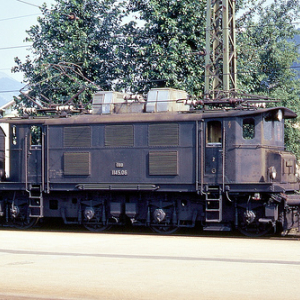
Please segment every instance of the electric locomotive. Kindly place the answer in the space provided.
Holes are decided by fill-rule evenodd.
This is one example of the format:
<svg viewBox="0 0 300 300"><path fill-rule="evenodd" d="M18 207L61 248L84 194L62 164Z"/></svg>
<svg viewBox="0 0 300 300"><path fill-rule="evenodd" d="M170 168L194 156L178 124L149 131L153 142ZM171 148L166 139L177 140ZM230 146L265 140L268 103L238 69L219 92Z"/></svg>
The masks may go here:
<svg viewBox="0 0 300 300"><path fill-rule="evenodd" d="M151 89L145 102L140 96L132 100L124 100L124 94L113 92L99 92L94 96L92 113L71 115L64 111L57 116L39 116L27 113L20 117L3 118L0 134L0 221L2 225L9 225L21 228L29 228L43 218L62 218L65 224L82 224L89 230L99 232L115 225L147 226L159 233L172 233L183 227L194 227L199 223L206 231L230 231L236 229L247 235L257 236L272 232L286 232L299 229L300 188L295 156L284 148L284 119L295 118L296 114L285 107L261 108L240 105L230 109L209 109L191 110L186 103L187 96L184 91L166 89Z"/></svg>

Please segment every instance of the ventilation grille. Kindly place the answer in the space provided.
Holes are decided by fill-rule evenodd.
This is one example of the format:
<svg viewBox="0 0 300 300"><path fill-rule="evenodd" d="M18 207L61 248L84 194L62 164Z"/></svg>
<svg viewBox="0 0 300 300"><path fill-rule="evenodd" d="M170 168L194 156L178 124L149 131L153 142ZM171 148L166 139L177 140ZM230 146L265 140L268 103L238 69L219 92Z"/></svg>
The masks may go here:
<svg viewBox="0 0 300 300"><path fill-rule="evenodd" d="M85 176L90 175L90 154L89 152L83 153L70 153L66 152L68 153L64 153L64 175L70 175Z"/></svg>
<svg viewBox="0 0 300 300"><path fill-rule="evenodd" d="M150 151L149 154L149 175L178 175L178 155L177 151L168 151L170 152L162 151Z"/></svg>
<svg viewBox="0 0 300 300"><path fill-rule="evenodd" d="M105 146L110 147L119 147L126 146L130 147L134 146L134 134L133 125L106 125L105 128Z"/></svg>
<svg viewBox="0 0 300 300"><path fill-rule="evenodd" d="M159 124L153 124L149 125L149 146L178 146L179 144L179 128L177 123L163 123Z"/></svg>
<svg viewBox="0 0 300 300"><path fill-rule="evenodd" d="M75 127L65 127L64 130L64 147L74 148L87 147L91 147L91 128L88 126L77 126Z"/></svg>

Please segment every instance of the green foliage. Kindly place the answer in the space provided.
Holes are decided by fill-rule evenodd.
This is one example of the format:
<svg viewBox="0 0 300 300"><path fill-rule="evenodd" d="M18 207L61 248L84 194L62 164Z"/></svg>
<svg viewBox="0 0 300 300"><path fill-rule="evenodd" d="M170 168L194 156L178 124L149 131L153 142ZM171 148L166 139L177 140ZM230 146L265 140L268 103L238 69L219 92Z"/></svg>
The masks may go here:
<svg viewBox="0 0 300 300"><path fill-rule="evenodd" d="M279 88L283 86L295 77L295 73L290 67L299 57L296 46L292 40L297 32L293 24L300 10L298 1L290 0L287 6L286 1L280 0L265 8L260 6L256 7L256 13L260 16L256 22L254 17L248 18L242 16L240 21L238 22L239 28L237 36L239 76L239 86L247 92L254 93L262 93L265 95L270 95Z"/></svg>
<svg viewBox="0 0 300 300"><path fill-rule="evenodd" d="M131 0L128 8L139 15L141 20L144 22L144 26L138 29L140 38L137 40L138 48L138 52L136 52L136 59L140 58L140 64L135 72L141 80L136 89L146 91L151 87L170 86L176 88L183 89L192 94L197 94L201 93L203 89L204 73L204 58L198 52L203 52L205 45L206 3L198 0L179 1L173 0Z"/></svg>
<svg viewBox="0 0 300 300"><path fill-rule="evenodd" d="M76 102L86 102L90 100L93 88L89 82L94 82L103 89L112 90L112 83L119 75L115 50L116 39L114 36L119 32L122 16L122 3L115 0L105 0L101 1L93 0L58 0L49 10L44 4L41 9L44 17L38 18L38 24L31 27L27 32L28 36L25 40L32 42L32 50L33 58L28 57L24 63L19 58L15 59L17 65L13 72L24 71L25 75L24 81L30 83L32 90L29 95L35 99L40 93L55 103L63 103L80 90L86 88L84 93L80 94Z"/></svg>

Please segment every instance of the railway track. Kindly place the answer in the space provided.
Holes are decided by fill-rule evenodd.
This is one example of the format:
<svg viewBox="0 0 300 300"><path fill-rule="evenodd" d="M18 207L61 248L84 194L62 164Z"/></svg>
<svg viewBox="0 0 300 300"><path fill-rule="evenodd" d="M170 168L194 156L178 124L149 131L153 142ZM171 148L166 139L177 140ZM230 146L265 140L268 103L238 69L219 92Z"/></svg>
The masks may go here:
<svg viewBox="0 0 300 300"><path fill-rule="evenodd" d="M84 233L91 233L86 229L79 225L67 225L63 224L62 220L45 219L43 222L28 230L30 231L47 232ZM246 237L238 231L224 232L213 232L203 231L201 226L197 226L194 228L190 229L181 229L175 233L164 236L193 237L207 237L230 238L235 238L237 239L242 238L247 239L251 239L251 237ZM153 235L160 236L156 233L149 228L144 227L124 226L113 226L111 229L100 233L94 233L97 234L117 234L140 235ZM252 239L273 240L293 240L297 241L300 240L300 233L294 230L285 235L286 236L268 234L268 235L261 237L252 238ZM16 230L11 228L10 230Z"/></svg>

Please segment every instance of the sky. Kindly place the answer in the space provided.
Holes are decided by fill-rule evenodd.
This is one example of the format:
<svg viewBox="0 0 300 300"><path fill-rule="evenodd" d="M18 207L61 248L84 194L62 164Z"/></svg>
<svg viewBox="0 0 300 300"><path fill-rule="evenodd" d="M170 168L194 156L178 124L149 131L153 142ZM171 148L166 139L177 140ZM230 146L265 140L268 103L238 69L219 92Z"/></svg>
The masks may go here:
<svg viewBox="0 0 300 300"><path fill-rule="evenodd" d="M2 72L20 82L24 79L22 73L11 73L11 68L15 65L14 61L14 57L18 57L24 62L26 55L30 55L29 47L24 47L30 43L25 43L24 40L27 36L26 32L32 25L37 24L37 19L39 15L41 15L39 7L45 2L49 8L56 2L53 0L0 0L0 73L0 77Z"/></svg>

